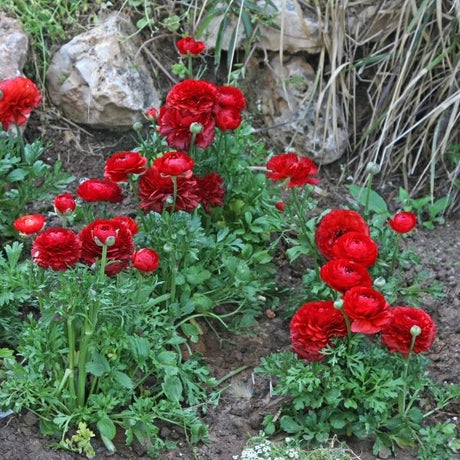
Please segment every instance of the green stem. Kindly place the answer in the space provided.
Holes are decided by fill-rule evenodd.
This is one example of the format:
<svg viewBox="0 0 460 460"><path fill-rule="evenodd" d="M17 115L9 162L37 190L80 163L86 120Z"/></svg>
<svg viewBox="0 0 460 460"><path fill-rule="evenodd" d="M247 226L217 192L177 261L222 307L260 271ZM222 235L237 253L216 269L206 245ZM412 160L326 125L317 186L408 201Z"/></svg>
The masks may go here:
<svg viewBox="0 0 460 460"><path fill-rule="evenodd" d="M191 55L189 55L188 58L188 72L189 78L193 78L193 59Z"/></svg>
<svg viewBox="0 0 460 460"><path fill-rule="evenodd" d="M175 210L176 203L177 197L177 177L175 176L171 176L171 179L173 183L173 201L172 205L171 212L174 212Z"/></svg>
<svg viewBox="0 0 460 460"><path fill-rule="evenodd" d="M397 236L395 243L391 261L390 271L390 275L393 272L396 266L397 257L398 255L402 239L402 234L398 233Z"/></svg>
<svg viewBox="0 0 460 460"><path fill-rule="evenodd" d="M369 210L369 205L371 192L372 188L373 174L368 174L367 181L367 186L365 202L365 207L364 212L365 216L368 216Z"/></svg>
<svg viewBox="0 0 460 460"><path fill-rule="evenodd" d="M75 333L75 327L73 318L69 317L67 320L68 345L69 347L69 356L68 358L70 374L69 375L69 388L70 394L74 397L76 396L75 381L75 356L76 352Z"/></svg>
<svg viewBox="0 0 460 460"><path fill-rule="evenodd" d="M409 363L415 343L417 335L412 335L411 342L408 354L405 360L405 364L402 379L403 377L403 390L400 396L399 401L399 411L400 415L406 415L406 408L407 386L407 377L408 373Z"/></svg>
<svg viewBox="0 0 460 460"><path fill-rule="evenodd" d="M171 267L170 274L170 302L172 305L175 301L176 291L176 281L177 267L177 263L176 258L174 252L170 252L170 269Z"/></svg>
<svg viewBox="0 0 460 460"><path fill-rule="evenodd" d="M104 244L102 247L102 251L100 264L99 281L103 281L105 277L105 270L107 263L107 256L108 246Z"/></svg>

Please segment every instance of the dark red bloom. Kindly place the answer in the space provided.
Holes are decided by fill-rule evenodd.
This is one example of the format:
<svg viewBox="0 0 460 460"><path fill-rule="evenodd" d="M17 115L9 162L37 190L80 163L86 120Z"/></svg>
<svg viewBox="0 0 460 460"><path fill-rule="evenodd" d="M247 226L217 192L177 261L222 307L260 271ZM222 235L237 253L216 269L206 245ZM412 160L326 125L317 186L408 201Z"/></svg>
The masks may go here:
<svg viewBox="0 0 460 460"><path fill-rule="evenodd" d="M157 109L153 107L151 107L145 112L145 116L148 120L152 121L156 121L158 117L159 113Z"/></svg>
<svg viewBox="0 0 460 460"><path fill-rule="evenodd" d="M127 216L117 216L110 219L119 222L125 225L131 233L133 235L137 234L138 232L138 228L137 224L135 220Z"/></svg>
<svg viewBox="0 0 460 460"><path fill-rule="evenodd" d="M194 160L188 155L184 152L177 151L179 152L168 152L154 161L153 166L157 168L163 176L186 176L190 177L192 174L192 169L194 165Z"/></svg>
<svg viewBox="0 0 460 460"><path fill-rule="evenodd" d="M343 314L338 310L334 308L332 301L314 301L304 304L294 315L290 324L290 334L293 351L301 357L310 361L318 361L325 357L319 352L331 343L331 339L335 337L343 337L347 335L347 330L345 320Z"/></svg>
<svg viewBox="0 0 460 460"><path fill-rule="evenodd" d="M415 214L407 211L403 211L396 214L393 218L389 220L389 224L391 228L395 231L399 233L407 233L411 231L417 224L417 218Z"/></svg>
<svg viewBox="0 0 460 460"><path fill-rule="evenodd" d="M181 39L176 42L176 46L180 54L185 55L189 54L194 55L199 55L204 51L206 46L204 42L194 40L192 37L188 36Z"/></svg>
<svg viewBox="0 0 460 460"><path fill-rule="evenodd" d="M332 247L337 239L344 234L348 232L356 232L361 233L367 236L370 236L370 231L367 224L360 214L352 210L338 209L334 209L324 216L320 221L317 227L315 235L315 241L319 251L326 259L332 259L334 256L332 249Z"/></svg>
<svg viewBox="0 0 460 460"><path fill-rule="evenodd" d="M391 315L389 305L382 294L371 288L367 287L357 286L348 290L343 297L343 307L345 312L351 320L351 332L370 334L380 332L389 322Z"/></svg>
<svg viewBox="0 0 460 460"><path fill-rule="evenodd" d="M278 211L283 212L285 208L285 203L282 201L278 201L280 202L275 203L275 206Z"/></svg>
<svg viewBox="0 0 460 460"><path fill-rule="evenodd" d="M87 179L77 188L76 192L79 197L85 201L92 202L105 201L115 203L121 202L124 198L120 186L116 183L108 179Z"/></svg>
<svg viewBox="0 0 460 460"><path fill-rule="evenodd" d="M200 199L202 205L206 212L210 213L210 208L216 206L223 206L223 202L225 195L225 189L223 185L223 180L221 176L214 172L208 174L201 178L196 178L198 182L199 191Z"/></svg>
<svg viewBox="0 0 460 460"><path fill-rule="evenodd" d="M244 110L246 106L246 102L245 97L241 91L238 88L226 85L218 87L218 91L217 102L218 106L223 109L234 109L240 111Z"/></svg>
<svg viewBox="0 0 460 460"><path fill-rule="evenodd" d="M233 130L239 127L242 120L242 116L239 110L235 109L227 108L229 109L220 109L215 112L215 122L217 127L222 130Z"/></svg>
<svg viewBox="0 0 460 460"><path fill-rule="evenodd" d="M7 131L11 125L16 124L20 126L27 122L31 112L39 105L42 98L41 93L33 82L29 79L22 76L0 81L0 122L3 126L3 130Z"/></svg>
<svg viewBox="0 0 460 460"><path fill-rule="evenodd" d="M55 197L53 201L55 212L61 215L67 215L72 214L76 207L76 203L75 199L73 195L69 193L64 193Z"/></svg>
<svg viewBox="0 0 460 460"><path fill-rule="evenodd" d="M323 281L325 282L334 289L340 292L344 292L354 287L358 286L371 287L372 283L372 279L367 271L366 267L358 263L345 259L334 259L322 266L320 270L320 275Z"/></svg>
<svg viewBox="0 0 460 460"><path fill-rule="evenodd" d="M157 167L152 166L139 180L139 186L138 195L141 201L140 206L146 213L150 211L161 213L164 209L171 210L172 207L174 186L171 177L163 177ZM177 177L177 193L174 211L180 210L190 212L194 210L198 205L200 201L200 192L197 180L192 176L191 178L181 177Z"/></svg>
<svg viewBox="0 0 460 460"><path fill-rule="evenodd" d="M204 80L186 79L173 86L166 98L166 105L170 108L174 108L192 115L201 115L212 112L217 101L218 93L218 88L212 83Z"/></svg>
<svg viewBox="0 0 460 460"><path fill-rule="evenodd" d="M18 232L23 236L31 235L38 232L42 230L45 225L46 221L45 217L41 215L37 214L31 215L25 215L20 217L14 221L13 225Z"/></svg>
<svg viewBox="0 0 460 460"><path fill-rule="evenodd" d="M134 249L134 245L131 233L125 224L115 220L97 219L85 227L79 232L79 236L82 243L81 260L84 263L90 265L94 264L96 260L101 258L103 248L97 242L95 236L104 238L104 235L113 235L115 232L115 240L113 244L107 248L107 257L108 263L105 269L105 273L110 276L115 275L128 266Z"/></svg>
<svg viewBox="0 0 460 460"><path fill-rule="evenodd" d="M428 351L434 341L436 334L436 327L434 322L430 315L421 309L409 307L398 306L391 309L391 318L389 323L383 330L381 336L382 343L390 349L390 352L396 352L407 355L410 350L411 341L413 336L411 332L421 332L416 337L413 352L418 353ZM414 331L418 327L419 331Z"/></svg>
<svg viewBox="0 0 460 460"><path fill-rule="evenodd" d="M205 149L211 145L214 139L214 134L215 122L210 113L204 113L194 114L184 110L171 107L163 106L160 111L160 115L158 121L158 130L166 139L169 146L178 150L187 151L190 147L192 136L190 129L191 123L199 123L202 127L202 131L196 135L194 142L195 146Z"/></svg>
<svg viewBox="0 0 460 460"><path fill-rule="evenodd" d="M265 175L275 181L286 179L289 179L288 188L296 186L301 186L307 184L317 184L320 180L317 178L312 178L313 175L317 174L318 169L312 160L306 157L300 156L296 153L283 153L273 157L268 161L266 167L270 172Z"/></svg>
<svg viewBox="0 0 460 460"><path fill-rule="evenodd" d="M63 228L51 228L44 231L36 237L33 243L31 253L34 263L45 269L50 268L56 271L62 271L74 266L80 260L81 242L78 236L70 230Z"/></svg>
<svg viewBox="0 0 460 460"><path fill-rule="evenodd" d="M148 248L143 248L136 251L132 254L131 260L134 267L139 270L145 272L152 272L156 270L159 266L159 257L156 251Z"/></svg>
<svg viewBox="0 0 460 460"><path fill-rule="evenodd" d="M107 159L104 171L104 177L114 182L127 182L129 174L141 174L145 172L146 168L147 158L143 157L140 152L125 151L117 152Z"/></svg>
<svg viewBox="0 0 460 460"><path fill-rule="evenodd" d="M339 258L348 259L362 264L367 267L371 267L376 262L378 255L378 246L370 237L362 233L356 232L347 232L335 240L334 244L332 246L332 250L333 258Z"/></svg>

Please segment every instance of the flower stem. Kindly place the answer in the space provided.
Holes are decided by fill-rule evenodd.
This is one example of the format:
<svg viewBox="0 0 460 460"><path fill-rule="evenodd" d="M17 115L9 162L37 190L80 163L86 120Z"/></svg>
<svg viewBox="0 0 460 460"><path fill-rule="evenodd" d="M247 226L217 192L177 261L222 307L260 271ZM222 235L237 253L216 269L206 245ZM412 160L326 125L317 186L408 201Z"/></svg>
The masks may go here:
<svg viewBox="0 0 460 460"><path fill-rule="evenodd" d="M70 372L68 380L69 380L69 388L70 394L74 397L76 396L75 381L75 356L76 352L75 347L75 328L74 321L73 317L69 317L67 320L68 345L69 349L69 355L68 359Z"/></svg>
<svg viewBox="0 0 460 460"><path fill-rule="evenodd" d="M368 216L369 210L369 205L371 192L372 188L373 174L368 174L367 181L367 185L365 203L365 207L364 212L365 216Z"/></svg>
<svg viewBox="0 0 460 460"><path fill-rule="evenodd" d="M407 386L407 379L409 363L415 343L417 335L412 334L411 342L410 346L409 351L405 360L405 364L402 379L403 377L403 390L400 395L398 403L400 415L406 415L406 408Z"/></svg>
<svg viewBox="0 0 460 460"><path fill-rule="evenodd" d="M102 251L100 264L99 281L101 281L104 279L105 275L105 270L107 263L107 255L108 247L105 243L102 247Z"/></svg>
<svg viewBox="0 0 460 460"><path fill-rule="evenodd" d="M397 237L394 246L394 248L391 261L390 273L392 273L394 270L396 266L397 257L398 255L402 239L402 235L399 233L398 232Z"/></svg>
<svg viewBox="0 0 460 460"><path fill-rule="evenodd" d="M171 176L171 179L173 183L173 201L172 205L171 212L174 212L175 211L177 196L177 177L175 176Z"/></svg>

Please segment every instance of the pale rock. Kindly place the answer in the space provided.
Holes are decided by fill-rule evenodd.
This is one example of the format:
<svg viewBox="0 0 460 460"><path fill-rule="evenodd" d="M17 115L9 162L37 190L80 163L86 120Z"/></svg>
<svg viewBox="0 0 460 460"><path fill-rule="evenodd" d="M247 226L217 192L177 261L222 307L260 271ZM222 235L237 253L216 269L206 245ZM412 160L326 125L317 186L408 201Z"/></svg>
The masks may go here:
<svg viewBox="0 0 460 460"><path fill-rule="evenodd" d="M0 80L8 79L23 75L23 68L27 59L28 47L28 38L24 31L22 24L18 21L9 17L0 11Z"/></svg>
<svg viewBox="0 0 460 460"><path fill-rule="evenodd" d="M47 75L47 86L52 102L72 121L96 128L114 130L127 130L136 122L142 120L144 112L151 107L160 105L160 100L147 66L138 51L141 45L135 35L136 27L127 19L116 14L108 17L92 29L75 37L59 49L53 57Z"/></svg>
<svg viewBox="0 0 460 460"><path fill-rule="evenodd" d="M303 58L296 56L286 58L282 66L278 56L274 56L267 62L252 60L249 66L247 75L242 84L242 89L248 99L248 110L259 114L264 124L263 130L279 153L289 150L293 150L300 154L310 157L320 164L329 164L340 158L348 145L348 131L340 116L336 117L338 126L334 126L332 114L327 112L325 102L319 104L318 97L314 90L315 74L314 70ZM335 108L337 114L341 114L338 104ZM252 90L257 87L257 91Z"/></svg>

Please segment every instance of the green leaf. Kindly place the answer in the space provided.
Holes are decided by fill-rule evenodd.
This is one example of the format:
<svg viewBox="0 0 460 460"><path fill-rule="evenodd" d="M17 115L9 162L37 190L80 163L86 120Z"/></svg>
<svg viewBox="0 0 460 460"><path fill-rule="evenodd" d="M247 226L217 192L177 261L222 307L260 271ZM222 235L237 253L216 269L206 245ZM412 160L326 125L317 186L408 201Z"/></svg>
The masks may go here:
<svg viewBox="0 0 460 460"><path fill-rule="evenodd" d="M6 348L0 348L0 359L6 359L13 358L14 356L14 351L10 349Z"/></svg>
<svg viewBox="0 0 460 460"><path fill-rule="evenodd" d="M6 177L6 181L11 183L12 182L18 182L23 180L27 177L29 173L26 169L19 168L10 172Z"/></svg>
<svg viewBox="0 0 460 460"><path fill-rule="evenodd" d="M211 272L205 269L200 266L192 266L187 269L184 273L187 282L193 285L200 285L211 277Z"/></svg>
<svg viewBox="0 0 460 460"><path fill-rule="evenodd" d="M91 361L87 363L85 367L86 371L95 376L100 377L110 371L110 366L106 358L102 355L98 353L94 353Z"/></svg>
<svg viewBox="0 0 460 460"><path fill-rule="evenodd" d="M105 437L110 440L111 440L115 437L116 433L116 429L115 425L111 419L105 414L98 420L97 425L97 427L101 435Z"/></svg>
<svg viewBox="0 0 460 460"><path fill-rule="evenodd" d="M117 382L118 383L123 387L127 389L133 389L134 385L131 378L125 373L120 371L115 371L114 373L114 377Z"/></svg>
<svg viewBox="0 0 460 460"><path fill-rule="evenodd" d="M175 402L179 402L182 398L183 387L180 379L176 376L172 375L173 376L167 376L162 384L162 388L164 392L166 397L171 401Z"/></svg>
<svg viewBox="0 0 460 460"><path fill-rule="evenodd" d="M385 201L378 193L373 190L370 191L368 207L369 210L377 213L388 214L388 207ZM347 187L354 198L357 200L360 205L365 206L367 198L367 187L363 187L355 184L350 184L352 185L347 185Z"/></svg>
<svg viewBox="0 0 460 460"><path fill-rule="evenodd" d="M297 423L291 416L286 415L281 417L280 422L281 428L288 433L292 434L297 433L302 430L302 426Z"/></svg>

